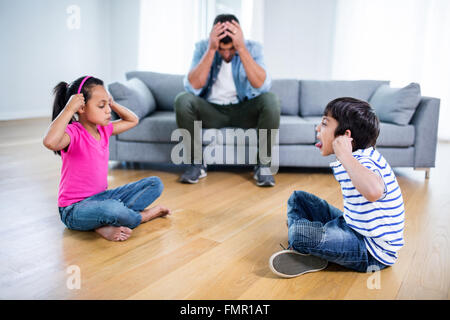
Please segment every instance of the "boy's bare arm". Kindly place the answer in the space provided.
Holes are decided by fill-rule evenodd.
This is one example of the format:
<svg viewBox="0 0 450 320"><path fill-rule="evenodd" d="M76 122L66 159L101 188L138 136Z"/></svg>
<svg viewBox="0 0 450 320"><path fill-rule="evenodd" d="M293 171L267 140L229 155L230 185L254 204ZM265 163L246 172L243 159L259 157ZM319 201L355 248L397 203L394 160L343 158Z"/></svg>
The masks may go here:
<svg viewBox="0 0 450 320"><path fill-rule="evenodd" d="M353 157L352 152L352 143L351 145L352 138L344 135L336 138L333 143L333 148L336 156L344 167L357 190L369 201L374 202L381 198L385 189L384 183L381 177L361 164L358 160Z"/></svg>

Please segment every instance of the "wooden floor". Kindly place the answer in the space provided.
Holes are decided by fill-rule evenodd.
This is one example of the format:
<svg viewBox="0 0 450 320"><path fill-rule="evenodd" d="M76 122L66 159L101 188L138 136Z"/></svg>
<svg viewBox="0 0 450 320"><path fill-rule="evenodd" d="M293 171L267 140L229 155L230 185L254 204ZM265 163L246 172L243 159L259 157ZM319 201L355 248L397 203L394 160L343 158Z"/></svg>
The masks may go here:
<svg viewBox="0 0 450 320"><path fill-rule="evenodd" d="M286 202L293 190L303 190L316 194L342 209L342 200L338 184L329 170L281 169L276 178L275 188L257 188L247 169L216 169L208 172L208 177L195 185L186 185L176 182L182 169L163 166L124 167L119 165L111 166L108 180L111 188L152 175L160 176L165 186L163 194L155 203L169 206L174 212L170 217L156 219L135 229L131 238L123 243L107 242L92 232L79 232L68 230L59 219L57 208L57 190L61 164L60 159L42 146L41 139L48 124L48 119L27 120L0 122L0 299L450 299L450 170L448 163L450 156L450 145L441 143L438 147L437 168L431 170L431 180L424 180L424 172L407 169L395 170L404 196L406 208L405 246L400 252L397 264L374 275L353 272L333 264L323 271L304 275L293 279L280 279L273 275L268 268L268 260L271 254L281 249L279 244L287 245ZM70 289L71 266L79 267L81 278L81 289Z"/></svg>

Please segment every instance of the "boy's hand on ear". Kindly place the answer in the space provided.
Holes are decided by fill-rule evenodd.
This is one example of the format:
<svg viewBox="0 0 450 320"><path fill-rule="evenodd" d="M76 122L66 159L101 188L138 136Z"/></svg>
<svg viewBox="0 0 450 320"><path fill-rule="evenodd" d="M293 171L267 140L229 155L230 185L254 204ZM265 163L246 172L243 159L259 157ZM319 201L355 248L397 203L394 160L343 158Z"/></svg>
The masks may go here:
<svg viewBox="0 0 450 320"><path fill-rule="evenodd" d="M79 93L81 94L76 94L72 95L66 105L66 107L74 113L78 112L79 109L85 105L85 102L83 94Z"/></svg>
<svg viewBox="0 0 450 320"><path fill-rule="evenodd" d="M352 142L353 138L352 138L347 135L342 135L335 138L332 144L333 149L336 156L340 161L343 157L353 154L352 153Z"/></svg>

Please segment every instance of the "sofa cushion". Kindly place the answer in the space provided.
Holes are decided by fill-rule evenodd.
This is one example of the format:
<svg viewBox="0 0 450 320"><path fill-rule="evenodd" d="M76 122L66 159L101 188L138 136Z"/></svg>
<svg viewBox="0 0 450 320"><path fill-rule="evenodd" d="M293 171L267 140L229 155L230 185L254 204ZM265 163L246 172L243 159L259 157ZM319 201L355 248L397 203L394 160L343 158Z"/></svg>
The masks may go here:
<svg viewBox="0 0 450 320"><path fill-rule="evenodd" d="M172 132L178 128L176 122L175 113L167 111L155 111L152 115L145 118L140 121L139 125L119 135L117 140L126 141L153 142L171 142L171 138ZM281 116L280 123L279 144L313 144L315 141L315 124L296 116ZM207 137L217 137L216 143L220 144L227 143L226 139L226 129L237 129L235 128L222 128L218 129L213 129L205 137L206 129L203 129L203 145L209 144L212 139L207 139Z"/></svg>
<svg viewBox="0 0 450 320"><path fill-rule="evenodd" d="M315 141L315 125L298 116L290 116L282 115L280 118L280 130L279 137L280 144L313 144Z"/></svg>
<svg viewBox="0 0 450 320"><path fill-rule="evenodd" d="M366 101L369 101L373 93L383 84L389 84L389 81L364 80L352 81L329 81L307 80L302 80L300 83L300 104L299 108L301 116L321 116L328 102L340 97L352 97Z"/></svg>
<svg viewBox="0 0 450 320"><path fill-rule="evenodd" d="M173 111L173 106L176 95L181 92L184 92L183 79L183 75L164 74L162 73L139 71L134 71L126 73L127 80L128 79L136 77L143 81L150 89L153 94L156 101L157 110Z"/></svg>
<svg viewBox="0 0 450 320"><path fill-rule="evenodd" d="M126 141L147 142L171 142L171 135L174 130L178 128L176 123L175 116L175 112L161 111L155 111L152 115L145 118L141 120L139 124L135 127L127 131L122 133L118 136L118 140Z"/></svg>
<svg viewBox="0 0 450 320"><path fill-rule="evenodd" d="M271 92L275 93L278 97L280 101L281 107L281 115L299 115L299 80L283 79L274 79L272 82Z"/></svg>
<svg viewBox="0 0 450 320"><path fill-rule="evenodd" d="M148 142L151 143L177 143L177 141L171 141L172 134L177 128L175 113L170 111L155 111L152 115L141 120L139 125L119 135L118 138L121 141ZM207 129L212 131L208 132L208 137L215 136L219 139L215 142L223 145L223 141L222 137L225 137L225 128L221 129ZM210 139L205 138L207 128L202 130L203 140L203 145L207 145L211 142ZM219 133L216 131L222 131Z"/></svg>
<svg viewBox="0 0 450 320"><path fill-rule="evenodd" d="M402 126L388 123L380 122L380 132L379 136L377 140L376 146L387 147L406 147L413 146L415 141L415 129L413 125ZM321 121L322 117L305 117L304 120L308 122L313 123L316 127Z"/></svg>
<svg viewBox="0 0 450 320"><path fill-rule="evenodd" d="M151 92L147 86L140 80L136 78L132 78L124 83L119 82L115 82L109 85L108 88L115 101L120 104L128 108L134 112L140 119L153 112L156 107L155 100Z"/></svg>
<svg viewBox="0 0 450 320"><path fill-rule="evenodd" d="M289 116L283 115L280 117L279 140L279 144L313 144L315 141L315 125L297 116ZM225 139L226 144L232 144L233 142L226 140L226 129L238 129L236 128L222 128L220 129L211 129L220 131L217 142L219 144L223 144ZM242 144L236 139L234 139L237 144ZM250 143L250 145L256 145L256 143ZM248 138L245 143L248 143ZM242 129L245 133L246 130ZM257 133L256 131L254 137ZM205 139L204 142L205 145Z"/></svg>
<svg viewBox="0 0 450 320"><path fill-rule="evenodd" d="M369 101L371 105L375 110L377 115L381 121L401 125L407 125L410 121L421 99L420 85L416 83L412 83L403 88L392 88L387 85L383 85L379 87Z"/></svg>

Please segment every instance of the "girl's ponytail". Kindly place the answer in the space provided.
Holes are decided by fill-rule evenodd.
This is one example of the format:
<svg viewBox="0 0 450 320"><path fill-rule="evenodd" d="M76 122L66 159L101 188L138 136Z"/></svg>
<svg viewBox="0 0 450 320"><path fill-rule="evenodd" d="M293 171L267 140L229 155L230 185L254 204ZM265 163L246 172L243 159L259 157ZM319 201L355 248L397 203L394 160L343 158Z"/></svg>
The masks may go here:
<svg viewBox="0 0 450 320"><path fill-rule="evenodd" d="M52 117L52 121L61 113L64 108L70 97L70 95L68 95L68 83L64 82L61 82L57 84L53 90L55 97L53 105ZM75 119L76 118L72 118L68 123L72 123Z"/></svg>

